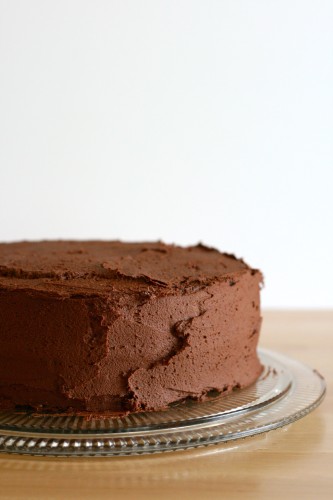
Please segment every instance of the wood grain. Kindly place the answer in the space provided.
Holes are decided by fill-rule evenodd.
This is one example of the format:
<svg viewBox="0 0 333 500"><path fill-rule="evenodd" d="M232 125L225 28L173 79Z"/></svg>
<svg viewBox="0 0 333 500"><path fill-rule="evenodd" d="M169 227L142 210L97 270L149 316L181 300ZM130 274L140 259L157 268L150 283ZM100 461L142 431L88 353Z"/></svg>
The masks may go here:
<svg viewBox="0 0 333 500"><path fill-rule="evenodd" d="M230 444L213 446L200 449L136 457L83 458L71 459L0 455L0 499L58 499L164 499L172 498L191 499L236 499L240 498L257 499L305 499L333 499L333 400L332 396L333 378L333 311L266 311L264 317L261 345L284 353L315 368L323 374L327 382L328 392L323 404L307 417L284 428Z"/></svg>

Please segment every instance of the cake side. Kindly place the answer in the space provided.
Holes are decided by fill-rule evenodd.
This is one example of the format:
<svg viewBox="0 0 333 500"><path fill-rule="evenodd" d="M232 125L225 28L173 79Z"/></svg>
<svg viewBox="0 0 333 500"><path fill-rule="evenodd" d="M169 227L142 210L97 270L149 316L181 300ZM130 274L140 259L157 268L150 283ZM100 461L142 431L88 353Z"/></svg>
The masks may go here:
<svg viewBox="0 0 333 500"><path fill-rule="evenodd" d="M202 400L212 391L224 392L251 384L260 374L261 368L256 353L260 324L259 292L262 275L235 258L201 246L182 249L171 247L172 257L164 258L170 247L159 243L152 249L142 250L146 245L131 247L117 243L117 251L112 250L113 243L102 242L104 248L98 252L99 242L69 242L71 266L55 253L52 259L43 257L45 241L39 266L37 255L29 260L29 253L24 254L22 246L19 253L2 255L0 246L0 339L0 407L30 406L36 410L106 412L124 412L163 409L170 403L189 397ZM76 257L85 255L85 246L90 246L85 266ZM38 255L38 245L28 245ZM54 248L60 242L51 242ZM91 244L95 253L92 258Z"/></svg>
<svg viewBox="0 0 333 500"><path fill-rule="evenodd" d="M261 321L259 310L259 285L262 278L259 274L248 271L238 275L235 279L217 283L207 287L200 295L187 296L188 303L193 304L192 311L184 309L183 318L171 324L171 330L179 342L177 351L167 358L160 360L149 368L141 367L134 371L128 379L128 384L133 393L132 401L135 409L153 410L157 408L165 407L172 402L190 397L202 401L206 399L212 394L229 392L236 388L243 388L253 383L258 377L262 370L256 351L259 336ZM140 313L144 321L154 315L157 304L148 304Z"/></svg>

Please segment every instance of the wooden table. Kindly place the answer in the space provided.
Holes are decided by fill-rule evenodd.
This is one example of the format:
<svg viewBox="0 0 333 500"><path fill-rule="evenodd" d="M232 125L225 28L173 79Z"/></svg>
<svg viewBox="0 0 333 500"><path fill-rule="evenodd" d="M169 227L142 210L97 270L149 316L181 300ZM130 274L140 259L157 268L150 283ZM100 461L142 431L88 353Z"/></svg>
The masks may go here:
<svg viewBox="0 0 333 500"><path fill-rule="evenodd" d="M82 458L71 459L0 455L0 499L62 499L155 499L179 498L184 499L236 498L265 499L333 499L333 400L332 396L333 368L333 311L299 312L276 312L270 311L265 313L260 345L282 352L319 370L325 377L328 387L328 393L322 405L308 416L284 428L227 445L217 445L199 449L135 457Z"/></svg>

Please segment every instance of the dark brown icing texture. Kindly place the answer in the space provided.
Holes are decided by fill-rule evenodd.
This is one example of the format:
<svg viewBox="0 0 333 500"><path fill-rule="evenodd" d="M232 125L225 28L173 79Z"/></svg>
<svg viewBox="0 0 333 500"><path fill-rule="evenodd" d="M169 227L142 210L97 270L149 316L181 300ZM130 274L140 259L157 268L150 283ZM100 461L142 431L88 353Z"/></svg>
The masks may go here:
<svg viewBox="0 0 333 500"><path fill-rule="evenodd" d="M263 275L235 257L201 245L186 248L160 243L131 243L95 241L45 241L0 244L0 408L12 408L16 406L30 406L37 411L102 412L127 412L164 409L171 403L188 398L203 400L216 391L227 392L236 387L244 387L255 381L262 370L256 352L260 326L259 290Z"/></svg>

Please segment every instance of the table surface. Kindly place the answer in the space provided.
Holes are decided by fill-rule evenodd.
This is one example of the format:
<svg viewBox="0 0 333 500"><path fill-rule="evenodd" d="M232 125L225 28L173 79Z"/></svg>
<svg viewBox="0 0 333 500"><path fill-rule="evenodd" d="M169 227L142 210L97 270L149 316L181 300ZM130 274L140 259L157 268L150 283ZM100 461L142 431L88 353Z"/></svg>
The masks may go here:
<svg viewBox="0 0 333 500"><path fill-rule="evenodd" d="M326 398L319 408L304 418L284 428L228 444L213 445L205 448L134 457L68 458L44 458L2 454L0 458L0 499L95 499L113 498L120 499L163 499L180 497L184 499L226 498L230 499L241 498L260 499L275 498L294 499L301 498L318 499L333 498L333 419L331 414L333 409L332 389L333 379L333 311L265 311L260 345L288 355L315 368L324 375L328 388Z"/></svg>

